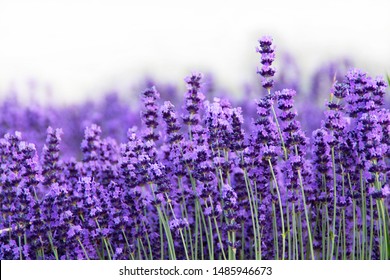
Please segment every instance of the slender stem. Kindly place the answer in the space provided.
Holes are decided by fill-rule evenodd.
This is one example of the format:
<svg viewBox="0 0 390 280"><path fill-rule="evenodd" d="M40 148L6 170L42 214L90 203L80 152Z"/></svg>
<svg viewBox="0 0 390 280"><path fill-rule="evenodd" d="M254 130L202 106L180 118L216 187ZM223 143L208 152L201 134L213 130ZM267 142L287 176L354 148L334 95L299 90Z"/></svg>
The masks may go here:
<svg viewBox="0 0 390 280"><path fill-rule="evenodd" d="M139 238L141 248L145 259L147 259L147 253L145 247L143 243L142 238Z"/></svg>
<svg viewBox="0 0 390 280"><path fill-rule="evenodd" d="M290 219L289 206L287 201L286 203L287 205L286 210L287 228L288 247L288 259L291 260L292 260L292 241L291 236L290 223Z"/></svg>
<svg viewBox="0 0 390 280"><path fill-rule="evenodd" d="M122 229L122 233L124 237L125 241L129 251L129 254L132 259L133 261L134 259L134 257L131 251L131 250L126 234L123 228Z"/></svg>
<svg viewBox="0 0 390 280"><path fill-rule="evenodd" d="M241 257L240 255L241 260L244 260L245 252L245 233L244 222L241 222Z"/></svg>
<svg viewBox="0 0 390 280"><path fill-rule="evenodd" d="M111 256L109 247L107 241L105 237L102 237L103 242L106 248L106 249L108 256L109 260L113 259L111 257ZM98 222L97 218L95 218L96 225L98 226L99 230L101 230L100 226ZM104 257L104 252L103 255Z"/></svg>
<svg viewBox="0 0 390 280"><path fill-rule="evenodd" d="M176 259L174 244L170 228L168 224L168 218L166 214L165 213L164 208L161 208L161 205L156 205L156 208L158 212L159 218L159 222L160 220L162 222L162 226L165 232L166 238L167 236L168 245L168 249L170 256L171 259ZM154 198L156 198L152 182L149 185ZM161 244L163 247L163 243L161 238ZM160 226L160 235L161 233L161 224Z"/></svg>
<svg viewBox="0 0 390 280"><path fill-rule="evenodd" d="M181 196L182 200L181 202L182 204L182 214L188 221L188 214L186 201L184 195ZM188 229L190 248L192 259L194 259L194 251L192 239L191 227L188 227ZM183 195L184 189L182 185L182 179L180 176L178 179L178 183L179 189L182 193Z"/></svg>
<svg viewBox="0 0 390 280"><path fill-rule="evenodd" d="M137 246L138 256L138 260L142 260L141 247L141 241L139 237L138 237L136 242Z"/></svg>
<svg viewBox="0 0 390 280"><path fill-rule="evenodd" d="M52 234L51 230L49 230L48 235L49 241L54 255L57 261L59 258L58 259L58 254L57 250L54 245L53 241Z"/></svg>
<svg viewBox="0 0 390 280"><path fill-rule="evenodd" d="M383 244L380 246L384 247L382 248L383 254L383 260L387 260L388 258L388 243L387 236L388 228L386 224L386 218L384 210L383 198L382 197L379 201L379 203L380 213L378 213L381 217L383 229Z"/></svg>
<svg viewBox="0 0 390 280"><path fill-rule="evenodd" d="M209 252L209 259L212 260L214 259L214 255L213 240L212 229L209 230L207 226L205 217L203 212L200 213L200 214L202 221L206 238L207 245ZM205 254L202 254L202 261L203 259L203 255ZM210 222L209 225L210 226L212 226ZM210 221L210 217L207 218L209 218L209 222Z"/></svg>
<svg viewBox="0 0 390 280"><path fill-rule="evenodd" d="M327 230L326 221L326 217L325 213L323 213L322 216L322 250L322 259L325 260L327 259L326 248L326 237L325 235ZM325 211L326 207L327 208L325 204L323 204L322 207L323 212L326 212Z"/></svg>
<svg viewBox="0 0 390 280"><path fill-rule="evenodd" d="M272 202L272 213L273 223L274 241L275 259L278 260L279 260L279 247L278 236L278 232L276 218L276 212L274 202Z"/></svg>
<svg viewBox="0 0 390 280"><path fill-rule="evenodd" d="M159 218L159 226L160 242L160 256L161 260L164 260L164 242L163 229L162 222Z"/></svg>
<svg viewBox="0 0 390 280"><path fill-rule="evenodd" d="M297 223L297 218L295 210L295 204L293 201L292 206L292 218L293 236L293 245L295 250L293 250L294 255L294 259L298 260L299 258L299 254L298 237L297 226L296 221Z"/></svg>
<svg viewBox="0 0 390 280"><path fill-rule="evenodd" d="M297 221L298 225L298 236L297 236L299 241L300 247L301 260L305 260L305 253L303 241L303 237L302 222L301 214L302 213L298 212L297 217L298 217Z"/></svg>
<svg viewBox="0 0 390 280"><path fill-rule="evenodd" d="M202 223L200 215L198 215L199 219L199 224L200 240L200 246L201 260L204 260L204 249L203 234Z"/></svg>
<svg viewBox="0 0 390 280"><path fill-rule="evenodd" d="M330 259L332 259L335 247L336 226L336 222L337 200L337 184L336 171L335 158L335 154L334 147L332 147L331 150L332 161L333 177L333 211L332 228L331 237L332 241L330 255Z"/></svg>
<svg viewBox="0 0 390 280"><path fill-rule="evenodd" d="M353 236L352 253L352 258L353 260L357 259L355 250L356 246L356 234L357 230L356 207L356 201L357 200L353 199L352 203L353 207L353 211L352 209L353 215Z"/></svg>
<svg viewBox="0 0 390 280"><path fill-rule="evenodd" d="M90 260L86 250L81 241L78 237L77 240L82 248L83 251L87 260Z"/></svg>
<svg viewBox="0 0 390 280"><path fill-rule="evenodd" d="M374 228L373 205L373 200L371 195L370 198L370 234L369 251L369 260L373 259L372 258L373 242Z"/></svg>
<svg viewBox="0 0 390 280"><path fill-rule="evenodd" d="M365 251L367 231L366 220L367 216L366 203L366 198L364 189L363 176L363 172L364 171L360 170L360 186L361 192L362 206L361 210L362 224L362 240L361 259L365 259Z"/></svg>
<svg viewBox="0 0 390 280"><path fill-rule="evenodd" d="M183 234L182 229L179 229L179 231L183 244L183 245L185 252L187 260L190 260L188 253L187 247L187 243L185 241ZM171 203L171 199L169 197L167 193L165 193L167 200L167 204L168 204L172 214L173 218L176 219L176 216L173 207Z"/></svg>
<svg viewBox="0 0 390 280"><path fill-rule="evenodd" d="M108 244L107 245L107 241L106 238L103 238L103 241L105 245L109 260L112 260Z"/></svg>
<svg viewBox="0 0 390 280"><path fill-rule="evenodd" d="M347 232L346 225L345 213L345 209L343 209L342 212L343 231L343 260L346 260L346 256L347 254L346 249L347 251L346 244L346 236Z"/></svg>
<svg viewBox="0 0 390 280"><path fill-rule="evenodd" d="M381 213L380 206L380 205L377 200L376 206L377 204L378 219L379 237L379 243L380 255L380 259L383 260L384 258L384 249L385 249L383 245L383 240L382 223L380 215L381 217L380 211ZM387 248L386 249L387 251Z"/></svg>
<svg viewBox="0 0 390 280"><path fill-rule="evenodd" d="M226 257L226 255L224 249L224 248L221 236L218 225L217 220L215 216L213 216L213 219L214 221L217 234L217 235L221 249L224 260L228 259ZM210 202L213 213L214 212L214 208L213 203L211 197L210 198ZM206 206L207 208L207 205Z"/></svg>
<svg viewBox="0 0 390 280"><path fill-rule="evenodd" d="M298 170L298 173L300 184L301 189L305 215L308 233L309 241L309 245L311 256L311 257L314 261L315 257L314 254L312 237L311 230L311 226L308 214L308 210L307 208L305 195L304 191L302 178L300 170Z"/></svg>
<svg viewBox="0 0 390 280"><path fill-rule="evenodd" d="M153 260L153 255L151 245L149 236L148 231L145 231L145 235L149 251L150 260ZM145 217L147 216L146 213L146 209L145 212ZM143 225L145 228L145 224L143 221Z"/></svg>
<svg viewBox="0 0 390 280"><path fill-rule="evenodd" d="M339 222L339 227L337 228L339 228L338 232L339 234L337 236L337 241L335 249L335 260L338 260L339 256L339 251L341 244L341 239L342 241L341 234L342 234L341 229L342 224L340 223Z"/></svg>
<svg viewBox="0 0 390 280"><path fill-rule="evenodd" d="M170 252L171 257L172 261L176 259L176 255L174 246L174 242L172 236L170 228L168 224L168 219L166 215L161 209L158 205L159 214L163 220L163 226L165 230L167 239L168 241L168 248Z"/></svg>
<svg viewBox="0 0 390 280"><path fill-rule="evenodd" d="M285 239L286 235L284 222L284 218L282 202L278 184L273 168L273 166L270 159L268 159L269 164L273 179L275 185L278 198L279 207L281 219L282 233L282 260L284 260L285 256Z"/></svg>
<svg viewBox="0 0 390 280"><path fill-rule="evenodd" d="M18 236L19 250L20 256L20 260L23 260L22 253L21 237L19 234Z"/></svg>
<svg viewBox="0 0 390 280"><path fill-rule="evenodd" d="M255 222L255 215L252 202L252 196L251 194L249 182L247 174L246 169L244 169L244 176L247 194L250 207L251 215L253 230L254 239L255 255L257 260L260 259L258 255L258 243L257 228L258 224L259 223ZM260 246L262 245L260 244L259 244Z"/></svg>

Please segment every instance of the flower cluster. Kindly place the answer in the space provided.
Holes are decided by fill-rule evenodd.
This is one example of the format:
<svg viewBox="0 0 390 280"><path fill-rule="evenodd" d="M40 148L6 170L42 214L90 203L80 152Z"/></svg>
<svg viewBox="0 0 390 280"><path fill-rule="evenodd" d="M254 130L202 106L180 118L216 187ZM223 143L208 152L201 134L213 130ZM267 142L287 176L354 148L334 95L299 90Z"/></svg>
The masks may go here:
<svg viewBox="0 0 390 280"><path fill-rule="evenodd" d="M373 78L361 70L351 68L342 76L329 77L330 66L321 70L325 81L330 81L328 100L320 109L300 98L299 83L288 81L289 87L281 81L274 77L275 48L271 37L265 36L259 40L261 86L267 90L266 94L258 93L256 102L246 101L240 107L223 96L215 97L215 91L202 74L194 73L185 79L187 90L179 101L176 90L148 82L137 109L126 109L113 95L92 115L87 103L78 114L64 114L63 109L53 109L47 115L33 110L15 110L5 104L0 109L0 242L0 259L129 259L134 260L173 259L390 259L389 213L390 209L390 111L386 102L386 83L382 77ZM316 74L311 99L319 101L320 74ZM56 116L73 116L69 124ZM76 126L85 127L82 135L74 133ZM44 138L35 131L46 131Z"/></svg>
<svg viewBox="0 0 390 280"><path fill-rule="evenodd" d="M274 81L272 78L275 74L276 70L272 66L273 61L275 60L274 45L272 44L273 40L270 36L263 36L259 41L259 47L255 48L257 49L255 50L261 54L261 61L262 67L256 72L262 76L262 86L268 90L274 85Z"/></svg>

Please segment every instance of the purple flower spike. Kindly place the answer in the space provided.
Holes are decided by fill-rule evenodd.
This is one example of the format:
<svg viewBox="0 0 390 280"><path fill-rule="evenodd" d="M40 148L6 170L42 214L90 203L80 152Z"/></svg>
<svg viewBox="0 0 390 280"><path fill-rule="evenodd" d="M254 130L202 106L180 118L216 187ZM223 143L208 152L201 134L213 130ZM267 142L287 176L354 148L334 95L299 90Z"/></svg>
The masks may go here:
<svg viewBox="0 0 390 280"><path fill-rule="evenodd" d="M263 36L259 41L259 45L260 45L256 50L257 52L261 54L261 60L262 68L256 72L262 76L262 86L269 91L272 87L274 84L273 76L274 76L276 71L272 66L272 64L275 58L274 50L274 46L272 44L272 38L269 36Z"/></svg>
<svg viewBox="0 0 390 280"><path fill-rule="evenodd" d="M205 97L201 90L202 86L203 74L199 73L193 73L193 74L185 78L187 88L187 92L185 94L185 101L184 108L186 111L186 113L182 115L183 122L188 126L189 138L193 138L190 140L196 140L200 145L202 141L202 127L199 125L201 120L199 113L204 101Z"/></svg>
<svg viewBox="0 0 390 280"><path fill-rule="evenodd" d="M61 182L61 178L62 170L60 159L60 150L59 146L61 141L61 135L63 134L62 129L53 129L52 127L48 127L47 132L46 144L44 145L42 153L42 162L43 170L42 168L43 181L43 185L47 191L50 189L51 184Z"/></svg>
<svg viewBox="0 0 390 280"><path fill-rule="evenodd" d="M147 128L145 132L144 139L147 141L156 141L160 138L156 130L158 123L158 106L156 102L160 97L159 93L155 87L146 89L142 94L144 106L145 106L145 111L142 112L142 117L143 121Z"/></svg>

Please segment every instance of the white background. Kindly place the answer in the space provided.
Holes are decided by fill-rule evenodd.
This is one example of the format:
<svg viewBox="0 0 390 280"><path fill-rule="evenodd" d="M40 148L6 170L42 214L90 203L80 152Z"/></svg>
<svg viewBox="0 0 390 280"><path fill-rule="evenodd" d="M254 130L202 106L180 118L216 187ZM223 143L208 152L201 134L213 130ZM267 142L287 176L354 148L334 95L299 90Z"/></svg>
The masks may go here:
<svg viewBox="0 0 390 280"><path fill-rule="evenodd" d="M3 261L1 274L3 280L19 279L40 280L50 280L54 279L61 280L77 279L110 280L131 279L160 280L165 279L169 280L174 279L182 280L189 279L226 279L243 279L247 280L256 279L282 280L291 279L307 280L318 279L352 279L356 280L379 279L385 277L388 273L388 261L284 261L193 261L109 261ZM165 269L170 269L176 266L182 271L185 269L203 269L203 276L119 276L119 270L125 267L135 269L138 267L159 269L161 267ZM251 267L272 267L272 276L251 276L242 274L238 276L213 275L213 267L221 268L222 267L248 267L248 271Z"/></svg>
<svg viewBox="0 0 390 280"><path fill-rule="evenodd" d="M311 70L328 59L346 56L353 58L357 65L375 75L390 72L390 0L355 1L325 0L319 1L261 1L195 0L191 1L111 0L104 1L90 0L0 0L0 99L13 88L25 97L33 87L42 100L45 92L50 90L55 101L69 103L111 88L127 89L128 85L138 82L147 74L162 80L181 84L185 75L192 71L213 72L218 83L239 94L243 82L253 81L258 59L255 49L258 38L266 33L272 35L279 53L289 51L298 59L306 79Z"/></svg>

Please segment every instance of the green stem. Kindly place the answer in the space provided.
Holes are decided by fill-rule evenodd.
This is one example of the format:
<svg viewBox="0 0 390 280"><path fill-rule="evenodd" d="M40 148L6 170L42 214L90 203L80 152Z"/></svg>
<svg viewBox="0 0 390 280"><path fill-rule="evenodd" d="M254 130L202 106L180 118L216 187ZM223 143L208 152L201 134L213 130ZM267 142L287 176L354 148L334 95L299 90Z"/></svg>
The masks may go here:
<svg viewBox="0 0 390 280"><path fill-rule="evenodd" d="M259 260L261 256L258 255L258 245L262 246L260 245L262 244L258 244L258 240L257 231L258 224L259 223L255 222L255 213L253 207L252 201L252 197L250 189L249 179L248 178L246 169L244 169L244 176L247 194L250 207L252 223L254 239L255 255L256 260Z"/></svg>
<svg viewBox="0 0 390 280"><path fill-rule="evenodd" d="M298 217L297 221L298 225L298 241L299 239L300 248L301 260L305 260L305 253L303 241L303 237L302 222L301 214L299 211L297 217Z"/></svg>
<svg viewBox="0 0 390 280"><path fill-rule="evenodd" d="M337 182L336 171L335 158L335 154L334 147L332 147L331 150L332 161L333 177L333 210L332 229L331 238L332 240L330 256L330 259L332 259L335 247L336 226L336 222L337 200Z"/></svg>
<svg viewBox="0 0 390 280"><path fill-rule="evenodd" d="M127 237L123 228L122 229L122 233L124 237L125 241L129 251L129 254L132 259L133 261L134 259L134 257L131 251L131 248L128 241Z"/></svg>
<svg viewBox="0 0 390 280"><path fill-rule="evenodd" d="M215 216L213 216L213 218L215 225L216 230L218 238L222 253L224 260L227 260L222 241L221 234L220 234L218 225L217 220ZM210 201L212 210L214 213L214 208L211 197L210 196ZM206 203L206 207L208 207L207 205Z"/></svg>
<svg viewBox="0 0 390 280"><path fill-rule="evenodd" d="M182 229L179 229L179 232L182 240L185 253L187 260L191 260L190 259L188 254L187 245L184 238L183 234ZM168 204L172 214L173 218L176 219L176 216L172 205L171 202L170 198L169 198L167 193L165 193L167 200L167 204Z"/></svg>
<svg viewBox="0 0 390 280"><path fill-rule="evenodd" d="M268 160L270 168L272 174L273 180L275 183L276 190L278 198L279 207L281 219L282 233L282 260L284 260L285 256L285 239L286 235L284 222L284 218L282 202L278 184L273 168L273 166L270 159Z"/></svg>
<svg viewBox="0 0 390 280"><path fill-rule="evenodd" d="M22 253L21 237L19 234L18 236L19 250L20 256L20 260L23 260Z"/></svg>
<svg viewBox="0 0 390 280"><path fill-rule="evenodd" d="M343 260L346 260L347 253L346 250L347 250L346 243L346 236L347 232L346 225L345 213L345 209L342 210L342 215L343 231L344 229L343 234Z"/></svg>
<svg viewBox="0 0 390 280"><path fill-rule="evenodd" d="M361 211L362 221L362 240L361 259L365 259L365 251L367 231L366 222L366 217L367 213L366 206L366 198L364 190L363 176L363 172L364 171L360 170L360 183L361 191L362 207Z"/></svg>
<svg viewBox="0 0 390 280"><path fill-rule="evenodd" d="M300 183L300 187L301 189L305 215L308 233L309 241L309 245L311 256L311 257L314 261L315 257L314 254L312 237L311 230L311 225L308 214L308 210L307 208L305 195L303 186L303 182L300 170L298 170L298 174Z"/></svg>
<svg viewBox="0 0 390 280"><path fill-rule="evenodd" d="M374 227L374 220L373 213L374 215L373 208L373 200L371 195L370 197L370 234L369 251L369 260L373 259L372 258L373 243Z"/></svg>
<svg viewBox="0 0 390 280"><path fill-rule="evenodd" d="M90 260L86 250L81 241L78 237L77 240L82 248L83 252L84 252L85 256L87 259L88 260Z"/></svg>
<svg viewBox="0 0 390 280"><path fill-rule="evenodd" d="M279 249L278 234L276 218L276 212L274 203L272 201L272 213L273 223L274 241L275 259L278 260L279 260Z"/></svg>
<svg viewBox="0 0 390 280"><path fill-rule="evenodd" d="M287 229L288 247L288 259L291 260L292 260L292 245L290 225L290 218L289 207L287 203L286 211L287 225Z"/></svg>
<svg viewBox="0 0 390 280"><path fill-rule="evenodd" d="M295 210L295 204L293 201L292 206L292 219L293 237L293 245L295 250L293 250L294 255L294 259L298 260L299 259L298 244L298 240L297 223L296 225L297 218Z"/></svg>
<svg viewBox="0 0 390 280"><path fill-rule="evenodd" d="M353 260L357 259L356 256L355 250L356 246L356 235L357 229L356 212L356 201L357 200L353 199L353 237L352 254L352 258Z"/></svg>

